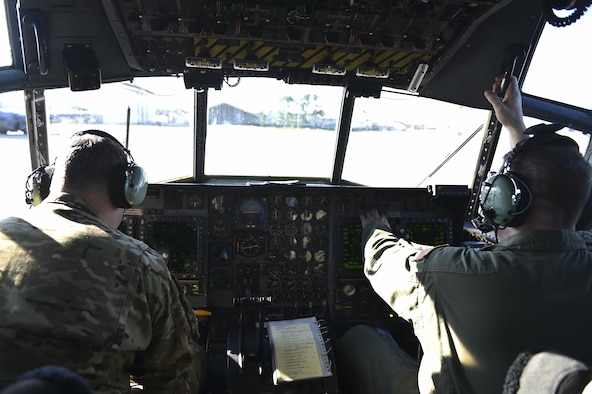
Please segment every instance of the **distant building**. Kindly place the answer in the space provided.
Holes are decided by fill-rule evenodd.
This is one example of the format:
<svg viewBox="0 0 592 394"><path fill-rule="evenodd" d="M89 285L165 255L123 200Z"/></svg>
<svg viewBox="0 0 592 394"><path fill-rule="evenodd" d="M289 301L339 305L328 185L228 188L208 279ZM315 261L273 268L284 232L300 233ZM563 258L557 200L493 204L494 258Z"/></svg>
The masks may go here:
<svg viewBox="0 0 592 394"><path fill-rule="evenodd" d="M256 114L251 113L226 103L221 103L210 108L208 112L208 124L220 124L243 125L262 125L263 122L261 116Z"/></svg>

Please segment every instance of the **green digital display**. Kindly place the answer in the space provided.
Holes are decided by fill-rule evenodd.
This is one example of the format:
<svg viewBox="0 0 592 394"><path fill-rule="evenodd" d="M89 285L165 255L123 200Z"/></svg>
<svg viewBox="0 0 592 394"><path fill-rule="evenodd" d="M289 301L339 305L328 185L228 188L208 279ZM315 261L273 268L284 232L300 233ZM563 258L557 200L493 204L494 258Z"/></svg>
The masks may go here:
<svg viewBox="0 0 592 394"><path fill-rule="evenodd" d="M448 236L447 223L443 222L409 222L399 227L407 237L408 235L408 240L417 243L428 245L440 245L448 243ZM347 270L363 270L362 233L362 228L360 223L349 223L342 226L343 268Z"/></svg>
<svg viewBox="0 0 592 394"><path fill-rule="evenodd" d="M413 222L404 224L404 228L409 232L410 236L409 240L413 242L428 245L442 245L448 243L447 230L447 224L442 222L418 222L416 223Z"/></svg>
<svg viewBox="0 0 592 394"><path fill-rule="evenodd" d="M347 224L343 226L342 234L343 238L343 267L347 270L363 270L363 258L361 242L362 240L362 228L360 223L353 223L351 224Z"/></svg>
<svg viewBox="0 0 592 394"><path fill-rule="evenodd" d="M188 221L155 221L147 224L146 229L146 243L158 252L164 259L169 269L173 273L186 273L197 272L198 264L197 260L199 232L197 223Z"/></svg>

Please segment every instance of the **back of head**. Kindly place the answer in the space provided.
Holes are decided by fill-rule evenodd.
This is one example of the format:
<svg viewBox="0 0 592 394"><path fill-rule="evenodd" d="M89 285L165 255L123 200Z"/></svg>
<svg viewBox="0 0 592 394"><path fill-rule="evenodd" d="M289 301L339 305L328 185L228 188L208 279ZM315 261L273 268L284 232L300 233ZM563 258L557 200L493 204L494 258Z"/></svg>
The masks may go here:
<svg viewBox="0 0 592 394"><path fill-rule="evenodd" d="M128 161L128 156L123 146L108 134L94 130L75 133L69 141L62 156L58 157L54 176L61 176L64 189L75 191L94 191L108 188L112 174L116 168L127 165Z"/></svg>
<svg viewBox="0 0 592 394"><path fill-rule="evenodd" d="M533 137L520 148L512 159L509 170L519 175L529 188L532 196L528 216L533 215L551 217L562 217L565 222L576 223L588 198L591 187L591 179L592 169L590 165L583 157L576 142L568 137L554 134L547 137ZM542 138L539 142L535 139Z"/></svg>
<svg viewBox="0 0 592 394"><path fill-rule="evenodd" d="M63 191L75 194L98 195L102 193L108 194L110 200L115 207L126 208L139 204L144 200L148 187L148 183L144 169L135 164L129 151L117 140L109 134L99 130L89 130L76 133L71 137L63 155L56 160L51 189L54 193ZM53 178L58 179L55 183Z"/></svg>

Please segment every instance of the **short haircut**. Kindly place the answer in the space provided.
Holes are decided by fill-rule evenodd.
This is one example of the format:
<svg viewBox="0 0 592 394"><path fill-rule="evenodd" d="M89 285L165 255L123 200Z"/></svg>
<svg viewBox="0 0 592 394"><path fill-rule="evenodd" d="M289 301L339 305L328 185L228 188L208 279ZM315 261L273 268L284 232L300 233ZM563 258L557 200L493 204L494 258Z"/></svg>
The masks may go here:
<svg viewBox="0 0 592 394"><path fill-rule="evenodd" d="M518 152L511 162L511 170L519 174L528 186L532 194L532 200L531 207L529 212L539 214L561 210L567 219L576 220L578 219L587 200L591 189L592 168L579 151L578 145L569 137L562 137L539 144L533 144Z"/></svg>
<svg viewBox="0 0 592 394"><path fill-rule="evenodd" d="M81 190L92 190L98 187L102 188L108 187L110 179L116 167L121 167L121 165L128 162L128 155L124 147L113 137L101 131L87 130L89 131L78 132L73 135L69 141L66 149L61 159L58 163L63 166L64 176L63 182L68 187Z"/></svg>

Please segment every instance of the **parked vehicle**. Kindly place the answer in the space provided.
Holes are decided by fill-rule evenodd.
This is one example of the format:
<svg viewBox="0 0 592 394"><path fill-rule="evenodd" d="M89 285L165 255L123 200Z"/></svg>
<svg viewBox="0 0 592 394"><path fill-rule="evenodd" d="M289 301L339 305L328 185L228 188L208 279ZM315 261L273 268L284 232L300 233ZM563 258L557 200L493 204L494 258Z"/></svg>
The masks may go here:
<svg viewBox="0 0 592 394"><path fill-rule="evenodd" d="M0 110L0 134L5 134L10 131L21 131L25 133L27 132L26 117L21 114Z"/></svg>

